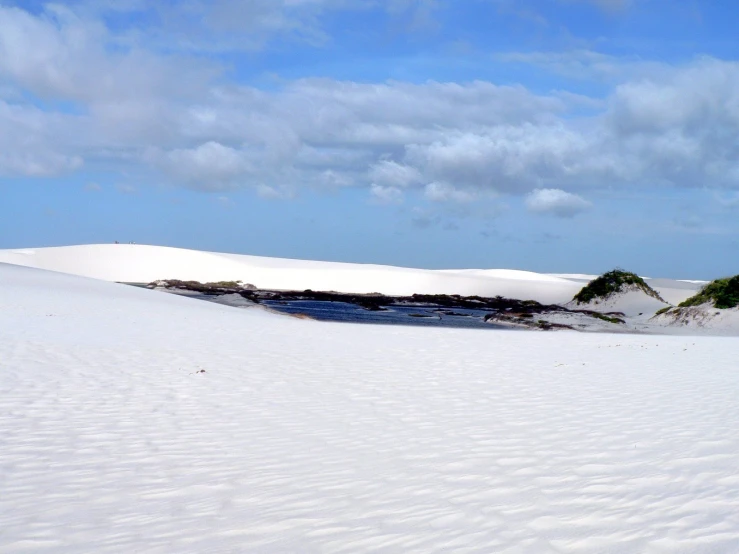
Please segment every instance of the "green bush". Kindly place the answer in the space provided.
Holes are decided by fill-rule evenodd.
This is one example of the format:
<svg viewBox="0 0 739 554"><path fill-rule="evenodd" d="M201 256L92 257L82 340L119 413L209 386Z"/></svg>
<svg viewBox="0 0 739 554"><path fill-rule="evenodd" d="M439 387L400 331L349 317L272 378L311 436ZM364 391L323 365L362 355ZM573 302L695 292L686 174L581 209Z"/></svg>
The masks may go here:
<svg viewBox="0 0 739 554"><path fill-rule="evenodd" d="M606 321L610 323L617 324L625 324L625 321L619 318L607 316L608 315L601 314L597 312L592 312L592 316L601 320Z"/></svg>
<svg viewBox="0 0 739 554"><path fill-rule="evenodd" d="M679 307L688 307L700 305L709 302L713 302L714 307L720 309L727 309L739 306L739 275L733 276L734 277L718 279L713 281L704 286L697 294L681 303Z"/></svg>
<svg viewBox="0 0 739 554"><path fill-rule="evenodd" d="M172 288L186 290L214 295L221 294L228 292L242 292L242 286L239 282L233 281L226 281L203 283L196 281L185 281L174 279L165 279L167 280L154 281L148 285L151 289L160 286L167 288Z"/></svg>
<svg viewBox="0 0 739 554"><path fill-rule="evenodd" d="M616 293L621 292L625 285L635 285L643 291L649 296L664 302L657 292L652 289L643 279L636 274L619 269L614 269L589 282L573 299L579 304L586 304L597 299L605 299Z"/></svg>
<svg viewBox="0 0 739 554"><path fill-rule="evenodd" d="M211 282L205 283L205 286L216 288L240 288L241 286L240 282L234 281L219 281L217 282Z"/></svg>

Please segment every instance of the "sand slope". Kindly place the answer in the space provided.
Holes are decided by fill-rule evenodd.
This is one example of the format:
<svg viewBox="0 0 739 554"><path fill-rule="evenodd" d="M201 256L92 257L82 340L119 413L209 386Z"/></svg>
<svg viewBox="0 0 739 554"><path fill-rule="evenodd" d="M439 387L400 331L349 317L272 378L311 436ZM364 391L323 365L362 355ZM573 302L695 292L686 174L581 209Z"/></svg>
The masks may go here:
<svg viewBox="0 0 739 554"><path fill-rule="evenodd" d="M694 295L707 282L703 281L691 281L664 279L645 279L648 285L653 289L667 302L673 305L677 305Z"/></svg>
<svg viewBox="0 0 739 554"><path fill-rule="evenodd" d="M650 317L654 315L657 310L670 305L647 294L637 286L633 285L624 285L622 291L617 293L612 294L607 298L601 298L595 299L587 303L579 303L574 300L565 305L572 310L582 309L596 311L603 313L612 312L619 312L631 317L641 316L642 315Z"/></svg>
<svg viewBox="0 0 739 554"><path fill-rule="evenodd" d="M318 552L675 553L734 553L739 551L739 422L736 418L739 378L736 368L736 339L592 335L348 325L303 321L71 276L0 264L0 553L149 552Z"/></svg>
<svg viewBox="0 0 739 554"><path fill-rule="evenodd" d="M545 304L565 304L594 276L577 274L555 275L508 269L429 270L365 264L355 264L286 259L208 252L156 246L119 244L104 244L48 248L0 250L0 262L16 264L118 282L149 282L160 279L175 279L203 281L242 280L263 288L301 290L309 289L359 293L377 292L392 295L429 294L449 294L493 296L536 300ZM663 279L653 279L648 282L668 302L676 304L692 296L702 283Z"/></svg>
<svg viewBox="0 0 739 554"><path fill-rule="evenodd" d="M119 282L149 282L159 279L174 279L206 281L241 280L254 284L260 288L302 290L306 289L361 293L378 292L391 295L430 294L449 294L495 296L537 300L543 303L556 303L568 301L581 287L568 280L530 272L505 270L437 271L386 266L296 260L204 252L173 248L128 244L122 245L89 245L19 250L0 250L0 261Z"/></svg>
<svg viewBox="0 0 739 554"><path fill-rule="evenodd" d="M654 323L674 329L682 328L687 331L701 331L716 334L739 335L739 308L725 309L716 309L711 301L702 305L683 308L677 308L656 316L650 321Z"/></svg>

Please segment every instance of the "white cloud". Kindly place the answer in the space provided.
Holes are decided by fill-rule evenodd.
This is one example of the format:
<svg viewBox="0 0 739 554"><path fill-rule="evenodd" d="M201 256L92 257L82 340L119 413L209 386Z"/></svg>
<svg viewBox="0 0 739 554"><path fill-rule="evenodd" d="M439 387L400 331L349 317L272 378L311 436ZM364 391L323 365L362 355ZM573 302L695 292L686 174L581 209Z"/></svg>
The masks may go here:
<svg viewBox="0 0 739 554"><path fill-rule="evenodd" d="M86 161L114 170L124 165L138 172L155 169L175 184L214 192L249 186L265 197L290 197L303 187L365 187L377 201L398 202L409 188L421 191L432 201L462 202L483 194L499 193L523 196L534 190L569 190L577 193L599 187L672 185L684 187L739 188L739 63L701 58L681 67L662 64L653 72L609 70L626 62L587 51L560 58L558 63L601 67L620 83L607 96L590 98L563 92L539 95L521 86L503 86L481 81L458 83L388 81L374 84L311 78L277 83L268 90L226 82L213 62L165 55L139 37L112 31L96 13L51 6L37 15L18 8L0 7L0 83L7 92L0 101L0 174L51 176L77 169ZM328 10L362 9L357 1L318 0L266 2L242 0L239 5L256 19L230 23L226 4L192 3L194 11L208 16L205 26L256 25L267 34L302 33L301 26L320 26L319 16ZM183 29L181 21L173 21L161 36ZM44 98L44 106L64 105L66 109L36 106L28 98ZM399 2L394 9L417 9L421 4ZM147 29L149 42L160 35ZM535 63L546 63L542 53Z"/></svg>
<svg viewBox="0 0 739 554"><path fill-rule="evenodd" d="M232 199L227 196L218 196L215 200L222 208L229 209L233 208L237 205L236 204Z"/></svg>
<svg viewBox="0 0 739 554"><path fill-rule="evenodd" d="M523 193L544 183L578 182L585 181L591 174L603 173L605 168L598 166L603 162L597 157L593 157L593 142L587 135L562 125L544 125L524 124L515 126L500 126L477 132L454 132L439 140L426 144L412 144L406 148L406 161L422 168L422 173L433 181L456 183L470 189L482 189L490 192Z"/></svg>
<svg viewBox="0 0 739 554"><path fill-rule="evenodd" d="M207 81L217 74L217 69L192 58L188 59L159 55L135 45L122 45L102 21L82 17L71 9L57 4L47 4L41 15L35 15L18 8L0 6L0 74L10 78L20 86L41 97L63 99L84 102L96 107L116 103L135 103L163 97L170 99L201 94ZM180 86L186 81L187 87Z"/></svg>
<svg viewBox="0 0 739 554"><path fill-rule="evenodd" d="M451 201L461 203L466 203L474 201L478 196L473 192L458 189L448 184L436 182L427 184L424 190L425 197L430 200L438 202L444 202Z"/></svg>
<svg viewBox="0 0 739 554"><path fill-rule="evenodd" d="M75 170L82 166L82 159L76 156L69 157L51 152L32 151L22 152L17 148L13 148L14 152L7 150L0 152L0 175L12 176L47 177L57 176L63 173Z"/></svg>
<svg viewBox="0 0 739 554"><path fill-rule="evenodd" d="M251 166L242 152L214 141L210 141L195 148L185 149L178 149L167 152L154 152L150 155L160 167L173 176L195 188L216 190L233 187L245 175L250 171Z"/></svg>
<svg viewBox="0 0 739 554"><path fill-rule="evenodd" d="M370 188L370 193L374 202L381 204L399 204L403 202L403 191L395 187L388 187L372 184Z"/></svg>
<svg viewBox="0 0 739 554"><path fill-rule="evenodd" d="M419 183L422 179L422 175L416 168L397 163L398 162L387 160L383 160L370 167L368 178L371 182L379 185L401 187L407 187Z"/></svg>
<svg viewBox="0 0 739 554"><path fill-rule="evenodd" d="M438 226L442 223L442 217L438 214L417 207L412 210L411 224L415 227L425 229Z"/></svg>
<svg viewBox="0 0 739 554"><path fill-rule="evenodd" d="M559 217L569 218L589 209L593 205L579 196L559 189L536 189L526 196L525 202L529 211L540 214L550 214Z"/></svg>
<svg viewBox="0 0 739 554"><path fill-rule="evenodd" d="M73 129L79 122L78 118L57 114L48 114L33 106L10 104L0 100L0 175L17 175L37 177L51 177L78 169L83 166L83 159L74 149L80 145L71 139L62 146L57 144L57 137L65 135Z"/></svg>
<svg viewBox="0 0 739 554"><path fill-rule="evenodd" d="M275 187L261 184L256 187L257 195L261 197L261 198L277 200L285 200L295 198L295 192L293 188L289 186L285 186Z"/></svg>

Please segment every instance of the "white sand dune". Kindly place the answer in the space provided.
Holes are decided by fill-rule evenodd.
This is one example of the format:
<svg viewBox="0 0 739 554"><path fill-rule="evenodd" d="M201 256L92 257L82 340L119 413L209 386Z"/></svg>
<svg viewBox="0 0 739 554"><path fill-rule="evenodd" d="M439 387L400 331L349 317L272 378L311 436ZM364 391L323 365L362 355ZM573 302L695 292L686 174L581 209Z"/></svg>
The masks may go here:
<svg viewBox="0 0 739 554"><path fill-rule="evenodd" d="M302 321L249 309L238 309L111 283L0 263L0 553L368 552L625 553L735 553L739 551L739 447L737 339L597 335L354 325Z"/></svg>
<svg viewBox="0 0 739 554"><path fill-rule="evenodd" d="M554 277L566 279L574 281L581 282L586 284L590 281L596 279L599 275L583 274L547 274Z"/></svg>
<svg viewBox="0 0 739 554"><path fill-rule="evenodd" d="M693 281L662 279L647 279L646 282L652 288L667 302L671 304L676 305L696 294L706 282L704 281Z"/></svg>
<svg viewBox="0 0 739 554"><path fill-rule="evenodd" d="M674 309L654 317L651 322L674 329L683 329L690 332L703 331L712 334L739 335L739 308L725 309L716 309L711 301L702 305L684 308Z"/></svg>
<svg viewBox="0 0 739 554"><path fill-rule="evenodd" d="M564 280L552 275L535 273L527 271L503 269L452 269L450 270L439 270L440 272L445 273L469 276L511 279L526 281L560 283Z"/></svg>
<svg viewBox="0 0 739 554"><path fill-rule="evenodd" d="M613 294L607 298L603 299L596 299L587 303L579 303L574 300L566 304L566 307L573 309L584 309L596 311L603 313L612 312L620 312L628 316L633 317L643 315L649 317L653 316L655 312L669 305L647 294L636 286L624 286L624 291Z"/></svg>
<svg viewBox="0 0 739 554"><path fill-rule="evenodd" d="M651 278L643 277L647 284L659 294L667 303L676 305L693 296L705 283L705 281L692 281L657 278ZM587 284L598 277L593 275L573 274L553 274L552 276L570 280L583 286ZM645 311L650 309L649 304L643 308L645 309L637 311ZM660 305L654 309L659 309Z"/></svg>
<svg viewBox="0 0 739 554"><path fill-rule="evenodd" d="M0 250L0 262L15 264L118 282L149 282L161 279L175 279L204 281L241 280L265 289L303 290L307 289L359 293L377 292L392 295L429 294L449 294L493 296L535 300L547 304L565 304L586 284L597 276L578 274L556 275L506 269L429 270L389 266L286 259L208 252L156 246L119 244L104 244L48 248ZM692 296L702 283L653 278L650 283L669 303L676 304Z"/></svg>
<svg viewBox="0 0 739 554"><path fill-rule="evenodd" d="M284 259L207 252L143 245L113 245L107 244L19 250L0 250L0 261L117 282L149 282L160 279L175 279L204 281L240 280L254 284L260 288L300 290L306 289L360 293L377 292L392 295L429 294L449 294L495 296L536 300L546 304L567 302L578 292L580 285L567 280L530 272L503 270L438 271L387 266Z"/></svg>

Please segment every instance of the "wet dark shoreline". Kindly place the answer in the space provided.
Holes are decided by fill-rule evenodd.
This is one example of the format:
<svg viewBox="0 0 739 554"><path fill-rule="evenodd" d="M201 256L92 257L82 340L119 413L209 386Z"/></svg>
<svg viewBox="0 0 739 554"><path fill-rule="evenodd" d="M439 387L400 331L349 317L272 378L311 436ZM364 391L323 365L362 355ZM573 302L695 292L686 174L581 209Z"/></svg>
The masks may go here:
<svg viewBox="0 0 739 554"><path fill-rule="evenodd" d="M583 310L572 310L556 305L544 305L532 300L521 300L498 297L489 298L476 296L414 294L410 296L393 296L378 294L352 294L329 291L292 291L264 290L234 282L203 283L192 281L166 280L147 284L133 282L128 284L152 289L157 288L217 302L219 297L227 295L238 295L249 303L260 305L281 313L324 321L335 321L357 323L488 329L528 328L542 330L573 329L569 326L542 321L534 316L556 312L578 312L602 318L601 314Z"/></svg>

